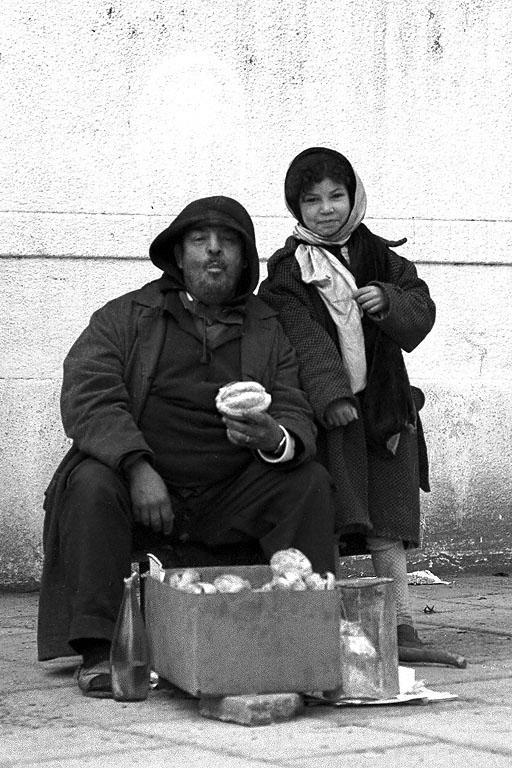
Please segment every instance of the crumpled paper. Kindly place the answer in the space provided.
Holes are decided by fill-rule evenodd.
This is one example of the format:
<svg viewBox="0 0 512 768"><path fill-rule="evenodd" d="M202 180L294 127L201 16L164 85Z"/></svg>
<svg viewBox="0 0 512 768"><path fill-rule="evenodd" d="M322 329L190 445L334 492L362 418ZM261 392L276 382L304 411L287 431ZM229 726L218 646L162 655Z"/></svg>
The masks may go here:
<svg viewBox="0 0 512 768"><path fill-rule="evenodd" d="M415 670L407 667L399 666L399 693L394 697L386 699L357 698L343 698L335 699L329 698L318 692L307 694L306 699L309 704L328 704L332 706L359 706L404 704L408 703L425 704L438 701L454 700L459 696L446 692L438 692L427 688L424 680L415 681Z"/></svg>
<svg viewBox="0 0 512 768"><path fill-rule="evenodd" d="M429 570L420 570L416 571L408 572L408 585L421 585L440 584L444 584L448 585L452 582L443 580L442 580L434 574Z"/></svg>

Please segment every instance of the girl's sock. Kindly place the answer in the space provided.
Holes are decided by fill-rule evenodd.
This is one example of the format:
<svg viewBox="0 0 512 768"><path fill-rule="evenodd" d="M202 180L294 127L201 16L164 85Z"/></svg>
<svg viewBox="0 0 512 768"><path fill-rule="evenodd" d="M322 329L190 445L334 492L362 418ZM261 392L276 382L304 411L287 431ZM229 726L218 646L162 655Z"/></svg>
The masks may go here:
<svg viewBox="0 0 512 768"><path fill-rule="evenodd" d="M379 577L392 578L394 582L394 587L397 615L397 625L406 624L414 626L411 609L408 582L406 552L401 539L396 540L379 537L367 537L367 545L371 555L375 573Z"/></svg>

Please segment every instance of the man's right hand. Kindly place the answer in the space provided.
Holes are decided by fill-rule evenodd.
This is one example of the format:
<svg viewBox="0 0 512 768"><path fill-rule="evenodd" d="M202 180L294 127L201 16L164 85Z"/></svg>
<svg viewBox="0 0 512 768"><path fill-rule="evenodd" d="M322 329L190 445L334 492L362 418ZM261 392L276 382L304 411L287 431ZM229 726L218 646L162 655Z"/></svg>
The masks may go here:
<svg viewBox="0 0 512 768"><path fill-rule="evenodd" d="M166 485L161 477L145 459L140 459L131 468L129 474L129 483L133 514L136 522L149 527L154 531L169 535L173 529L174 517L170 497Z"/></svg>

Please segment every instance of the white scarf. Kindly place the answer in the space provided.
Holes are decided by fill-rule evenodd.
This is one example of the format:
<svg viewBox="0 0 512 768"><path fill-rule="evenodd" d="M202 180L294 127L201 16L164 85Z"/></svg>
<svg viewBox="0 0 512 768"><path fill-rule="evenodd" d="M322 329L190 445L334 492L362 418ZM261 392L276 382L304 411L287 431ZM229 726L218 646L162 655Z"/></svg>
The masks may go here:
<svg viewBox="0 0 512 768"><path fill-rule="evenodd" d="M331 245L344 246L357 226L362 222L366 208L366 195L360 179L356 176L356 190L354 204L348 219L334 240L320 237L302 225L297 223L293 235L308 244L300 243L295 252L295 257L300 267L302 280L306 283L315 285L336 327L343 360L348 373L351 389L354 394L366 388L367 371L363 331L361 321L363 312L353 297L357 285L350 271L322 245Z"/></svg>

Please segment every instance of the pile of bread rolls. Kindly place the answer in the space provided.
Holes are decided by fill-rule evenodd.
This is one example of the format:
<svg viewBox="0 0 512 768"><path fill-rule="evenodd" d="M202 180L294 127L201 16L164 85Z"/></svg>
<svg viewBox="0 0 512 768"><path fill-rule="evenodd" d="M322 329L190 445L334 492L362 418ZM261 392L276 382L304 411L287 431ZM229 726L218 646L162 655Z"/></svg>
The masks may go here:
<svg viewBox="0 0 512 768"><path fill-rule="evenodd" d="M248 580L234 574L226 573L215 578L212 583L203 581L199 570L191 568L171 574L168 584L175 589L194 594L235 593L245 591L261 592L284 591L330 590L335 588L335 575L329 572L322 575L314 572L309 560L299 549L289 548L275 553L270 560L270 565L273 575L270 581L259 587L253 587Z"/></svg>

